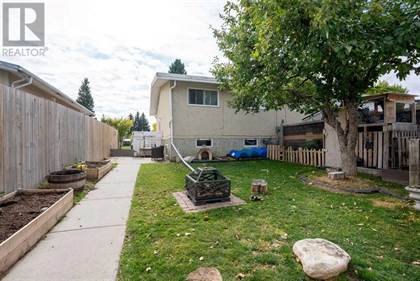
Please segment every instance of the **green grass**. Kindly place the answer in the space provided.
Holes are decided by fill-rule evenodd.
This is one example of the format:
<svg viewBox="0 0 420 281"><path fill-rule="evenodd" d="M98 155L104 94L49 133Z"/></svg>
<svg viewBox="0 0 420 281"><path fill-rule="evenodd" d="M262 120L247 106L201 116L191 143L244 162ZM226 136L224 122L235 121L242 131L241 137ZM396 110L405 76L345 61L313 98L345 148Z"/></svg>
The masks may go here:
<svg viewBox="0 0 420 281"><path fill-rule="evenodd" d="M128 223L126 238L120 262L119 280L185 280L186 275L200 266L216 266L226 280L237 280L236 276L241 273L246 276L241 280L309 280L304 274L292 251L293 244L299 239L321 237L336 243L346 250L352 257L352 268L337 280L375 280L386 281L419 280L420 267L411 263L420 259L420 216L410 209L397 206L392 209L373 206L372 200L394 200L382 195L360 196L330 193L301 183L296 176L301 173L319 173L312 168L266 160L212 164L232 180L232 192L247 201L246 205L193 214L185 214L176 203L171 192L183 190L184 176L187 170L179 164L152 164L142 165L137 181ZM249 202L251 180L256 178L264 178L268 180L270 192L263 201Z"/></svg>
<svg viewBox="0 0 420 281"><path fill-rule="evenodd" d="M96 181L86 181L86 183L83 189L79 191L75 191L73 200L74 204L78 204L91 190L95 189Z"/></svg>

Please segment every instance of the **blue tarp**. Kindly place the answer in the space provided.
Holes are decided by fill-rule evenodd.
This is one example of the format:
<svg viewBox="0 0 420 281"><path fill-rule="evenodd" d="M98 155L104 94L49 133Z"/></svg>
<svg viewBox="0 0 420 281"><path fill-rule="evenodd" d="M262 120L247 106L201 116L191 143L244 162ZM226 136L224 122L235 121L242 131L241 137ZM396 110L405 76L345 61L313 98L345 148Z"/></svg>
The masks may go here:
<svg viewBox="0 0 420 281"><path fill-rule="evenodd" d="M236 159L245 158L266 158L267 156L267 149L262 147L256 147L254 148L247 148L240 150L232 150L228 153L228 157L229 156Z"/></svg>

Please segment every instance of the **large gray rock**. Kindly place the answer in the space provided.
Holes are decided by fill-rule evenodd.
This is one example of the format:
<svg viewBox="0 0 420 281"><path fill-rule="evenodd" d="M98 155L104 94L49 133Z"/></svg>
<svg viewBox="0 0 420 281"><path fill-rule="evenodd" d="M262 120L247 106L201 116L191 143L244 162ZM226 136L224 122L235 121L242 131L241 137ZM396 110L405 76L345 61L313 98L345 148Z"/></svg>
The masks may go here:
<svg viewBox="0 0 420 281"><path fill-rule="evenodd" d="M201 267L196 270L192 272L188 275L186 280L189 281L222 281L222 277L220 273L216 268L212 267Z"/></svg>
<svg viewBox="0 0 420 281"><path fill-rule="evenodd" d="M302 264L304 272L309 276L315 279L325 280L337 276L341 273L346 271L351 258L348 253L332 242L323 239L317 238L315 239L306 239L298 241L294 244L293 249L294 254L296 255Z"/></svg>

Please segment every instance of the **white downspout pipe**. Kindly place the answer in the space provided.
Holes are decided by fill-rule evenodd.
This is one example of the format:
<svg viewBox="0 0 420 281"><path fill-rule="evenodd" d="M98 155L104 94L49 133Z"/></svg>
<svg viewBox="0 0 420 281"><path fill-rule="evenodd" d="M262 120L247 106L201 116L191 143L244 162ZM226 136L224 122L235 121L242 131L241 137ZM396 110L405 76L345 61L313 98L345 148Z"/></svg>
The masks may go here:
<svg viewBox="0 0 420 281"><path fill-rule="evenodd" d="M16 85L22 82L26 81L26 78L23 78L12 82L11 87L14 88L15 88Z"/></svg>
<svg viewBox="0 0 420 281"><path fill-rule="evenodd" d="M173 149L184 165L193 172L195 172L195 169L190 165L186 162L178 150L173 141L173 116L172 91L176 86L176 80L174 80L174 84L170 87L170 109L171 113L170 128L170 142ZM169 156L172 157L172 155Z"/></svg>
<svg viewBox="0 0 420 281"><path fill-rule="evenodd" d="M33 79L31 76L28 81L28 82L25 83L15 87L14 88L17 89L25 87L31 85L33 81ZM11 86L13 87L13 85Z"/></svg>

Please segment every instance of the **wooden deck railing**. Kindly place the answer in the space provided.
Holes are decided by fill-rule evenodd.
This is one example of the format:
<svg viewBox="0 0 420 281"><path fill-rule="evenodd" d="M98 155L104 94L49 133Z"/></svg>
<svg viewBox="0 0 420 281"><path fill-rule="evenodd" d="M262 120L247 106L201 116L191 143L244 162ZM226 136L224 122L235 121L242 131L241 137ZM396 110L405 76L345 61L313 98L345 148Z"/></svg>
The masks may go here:
<svg viewBox="0 0 420 281"><path fill-rule="evenodd" d="M276 160L300 164L305 165L309 165L319 167L325 167L325 154L326 150L324 149L317 150L313 149L304 149L302 148L294 149L291 147L285 148L279 145L268 145L268 158L272 160Z"/></svg>

